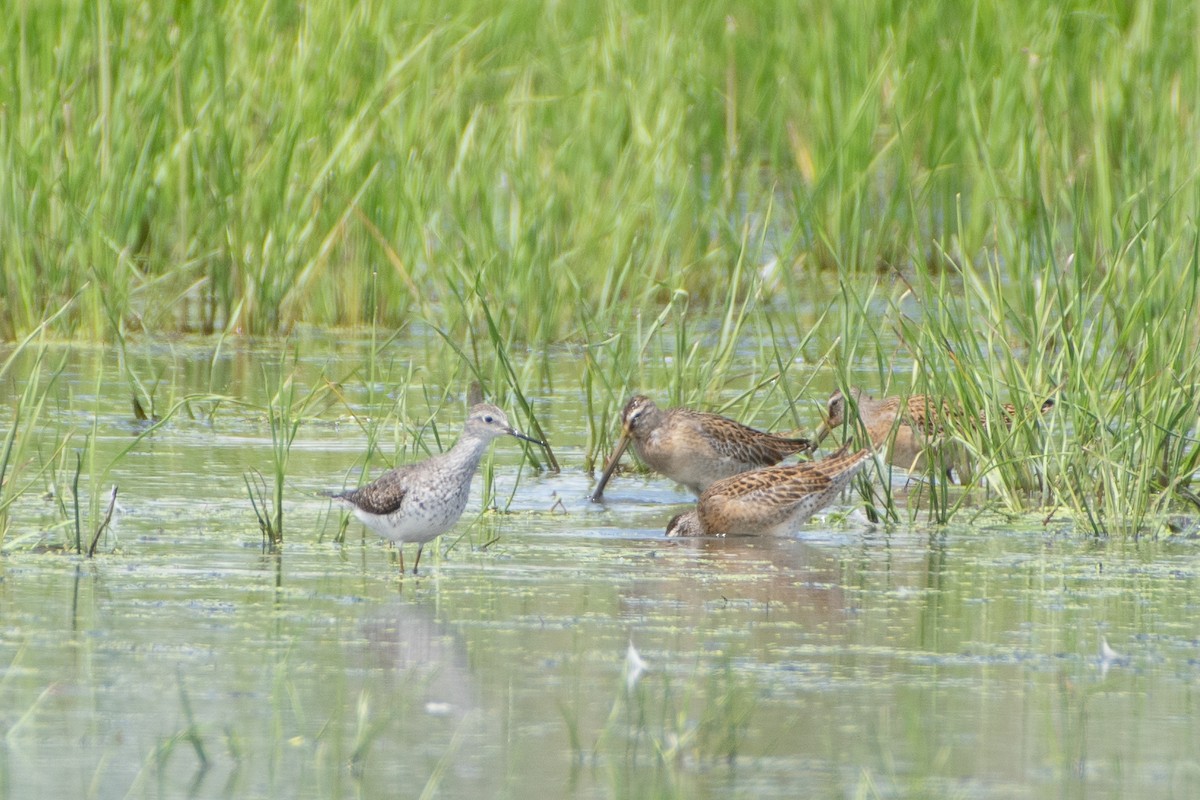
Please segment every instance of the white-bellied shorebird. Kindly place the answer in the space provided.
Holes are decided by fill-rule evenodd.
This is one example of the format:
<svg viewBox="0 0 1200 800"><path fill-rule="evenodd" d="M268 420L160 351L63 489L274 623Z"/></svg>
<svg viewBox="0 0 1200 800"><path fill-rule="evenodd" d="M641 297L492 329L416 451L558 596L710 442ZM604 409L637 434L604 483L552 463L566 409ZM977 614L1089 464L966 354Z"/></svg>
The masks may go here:
<svg viewBox="0 0 1200 800"><path fill-rule="evenodd" d="M332 495L348 505L364 525L400 547L401 574L404 570L403 543L416 542L418 548L413 574L417 573L423 545L451 528L463 513L469 496L472 478L489 444L499 436L508 435L540 445L544 444L512 428L502 410L494 405L483 403L471 407L461 435L451 449L421 462L395 467L364 487Z"/></svg>

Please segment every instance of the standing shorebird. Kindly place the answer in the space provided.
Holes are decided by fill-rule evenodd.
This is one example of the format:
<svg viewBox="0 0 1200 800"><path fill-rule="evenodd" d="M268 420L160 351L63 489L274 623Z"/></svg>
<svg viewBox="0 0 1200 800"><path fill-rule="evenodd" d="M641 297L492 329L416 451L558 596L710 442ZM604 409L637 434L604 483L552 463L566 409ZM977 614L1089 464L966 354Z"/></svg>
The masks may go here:
<svg viewBox="0 0 1200 800"><path fill-rule="evenodd" d="M469 496L472 478L489 444L498 436L509 435L544 447L543 443L512 428L502 410L492 404L480 403L471 408L460 437L450 450L421 462L398 467L385 473L373 482L360 488L332 495L350 506L354 514L364 525L400 547L401 574L404 572L403 544L407 542L419 543L413 574L417 573L423 545L451 528L463 513Z"/></svg>
<svg viewBox="0 0 1200 800"><path fill-rule="evenodd" d="M877 400L864 395L860 389L854 388L849 391L860 421L872 444L879 448L887 445L887 459L890 464L910 471L920 457L942 435L945 422L950 419L968 420L966 413L945 401L940 402L926 395L911 395L905 400L895 395ZM834 429L846 423L848 399L841 391L837 389L829 399L826 419L819 428L814 438L818 444ZM1003 424L1010 428L1018 413L1014 404L1005 404L1001 407ZM1043 414L1054 408L1054 399L1048 399L1039 408ZM981 412L978 417L978 424L987 425L987 416Z"/></svg>
<svg viewBox="0 0 1200 800"><path fill-rule="evenodd" d="M599 500L625 449L632 442L637 456L652 469L685 486L698 496L714 481L747 471L774 465L789 455L814 448L808 439L784 437L754 429L720 415L683 408L661 409L647 397L635 394L626 404L622 413L622 434L591 499Z"/></svg>
<svg viewBox="0 0 1200 800"><path fill-rule="evenodd" d="M855 452L842 451L822 460L767 468L743 473L712 483L700 496L695 510L677 515L668 523L666 536L762 534L786 535L793 533L816 512L831 502L872 459L874 450L866 448Z"/></svg>

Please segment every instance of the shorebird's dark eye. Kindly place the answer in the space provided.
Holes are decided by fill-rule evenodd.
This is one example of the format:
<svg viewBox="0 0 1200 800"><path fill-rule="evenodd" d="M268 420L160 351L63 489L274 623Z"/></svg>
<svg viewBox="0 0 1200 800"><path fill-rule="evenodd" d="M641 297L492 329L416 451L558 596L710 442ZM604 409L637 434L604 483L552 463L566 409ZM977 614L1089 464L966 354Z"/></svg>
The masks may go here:
<svg viewBox="0 0 1200 800"><path fill-rule="evenodd" d="M489 415L484 417L484 421L489 424L494 422L494 418Z"/></svg>

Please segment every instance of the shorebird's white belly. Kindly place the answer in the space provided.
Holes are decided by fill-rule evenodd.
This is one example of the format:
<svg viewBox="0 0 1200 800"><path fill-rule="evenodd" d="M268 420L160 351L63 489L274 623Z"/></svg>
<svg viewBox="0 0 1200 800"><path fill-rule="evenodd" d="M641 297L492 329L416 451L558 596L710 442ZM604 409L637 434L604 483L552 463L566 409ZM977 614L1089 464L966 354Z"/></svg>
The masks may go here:
<svg viewBox="0 0 1200 800"><path fill-rule="evenodd" d="M462 493L462 503L455 497L439 497L421 504L409 501L392 513L384 515L373 514L356 507L352 508L354 515L366 526L385 539L400 543L410 542L423 543L435 538L452 527L461 515L466 505L466 493Z"/></svg>

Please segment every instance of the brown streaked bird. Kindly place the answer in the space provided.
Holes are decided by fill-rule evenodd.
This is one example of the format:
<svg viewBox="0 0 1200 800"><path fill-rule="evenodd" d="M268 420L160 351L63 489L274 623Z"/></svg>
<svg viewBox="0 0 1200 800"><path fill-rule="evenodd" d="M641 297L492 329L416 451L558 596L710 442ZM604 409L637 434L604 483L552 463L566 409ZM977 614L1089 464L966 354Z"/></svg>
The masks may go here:
<svg viewBox="0 0 1200 800"><path fill-rule="evenodd" d="M844 449L823 460L767 468L746 472L714 482L701 494L695 510L677 515L668 523L666 536L793 534L817 511L829 504L872 459L874 450L867 448L852 452Z"/></svg>
<svg viewBox="0 0 1200 800"><path fill-rule="evenodd" d="M720 415L679 407L662 410L646 396L634 395L626 404L622 413L622 434L591 498L598 502L626 447L632 442L637 457L655 471L683 485L698 496L714 481L747 471L774 465L792 454L811 451L814 447L809 439L789 438L757 430Z"/></svg>
<svg viewBox="0 0 1200 800"><path fill-rule="evenodd" d="M865 395L860 389L852 388L850 392L864 428L873 445L877 447L887 444L887 461L895 466L910 470L918 459L941 434L946 420L966 417L965 413L944 400L940 402L927 395L912 395L905 399L893 396L876 400ZM829 399L826 418L813 439L818 445L833 430L845 424L847 411L847 397L838 389ZM1011 403L1001 406L1003 423L1010 428L1018 413L1017 408ZM1055 401L1048 398L1039 409L1042 414L1046 413L1054 407ZM987 424L986 412L979 412L978 421L982 426Z"/></svg>
<svg viewBox="0 0 1200 800"><path fill-rule="evenodd" d="M502 410L492 404L480 403L471 408L460 437L448 451L423 461L398 467L387 472L366 486L332 495L348 505L359 520L382 537L396 543L400 549L401 575L404 571L403 543L416 541L418 548L412 574L416 574L424 544L450 529L462 515L468 500L472 478L490 443L499 436L508 435L540 445L544 444L512 428Z"/></svg>

